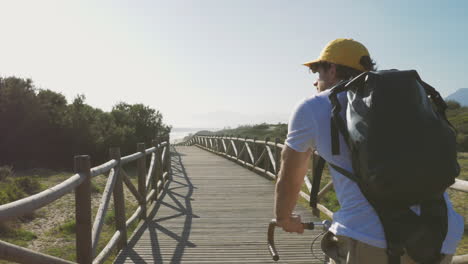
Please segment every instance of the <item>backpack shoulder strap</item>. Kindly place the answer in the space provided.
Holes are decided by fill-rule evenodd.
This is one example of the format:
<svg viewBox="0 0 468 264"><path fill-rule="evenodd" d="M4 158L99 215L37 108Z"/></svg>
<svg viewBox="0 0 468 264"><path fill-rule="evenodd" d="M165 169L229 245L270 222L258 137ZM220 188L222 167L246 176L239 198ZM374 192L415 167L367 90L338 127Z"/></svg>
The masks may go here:
<svg viewBox="0 0 468 264"><path fill-rule="evenodd" d="M325 163L325 160L320 156L318 156L318 159L314 165L313 177L309 204L312 208L317 208L318 199L318 195L320 188L320 184L323 171Z"/></svg>
<svg viewBox="0 0 468 264"><path fill-rule="evenodd" d="M312 208L317 208L318 198L318 194L320 190L320 184L324 168L324 166L326 162L321 156L318 156L318 159L314 165L313 177L309 204ZM329 162L327 163L334 169L343 175L357 183L359 183L359 179L357 176L350 172L344 169Z"/></svg>
<svg viewBox="0 0 468 264"><path fill-rule="evenodd" d="M330 166L338 172L343 175L355 182L359 184L359 178L354 174L338 166L331 163L329 163Z"/></svg>

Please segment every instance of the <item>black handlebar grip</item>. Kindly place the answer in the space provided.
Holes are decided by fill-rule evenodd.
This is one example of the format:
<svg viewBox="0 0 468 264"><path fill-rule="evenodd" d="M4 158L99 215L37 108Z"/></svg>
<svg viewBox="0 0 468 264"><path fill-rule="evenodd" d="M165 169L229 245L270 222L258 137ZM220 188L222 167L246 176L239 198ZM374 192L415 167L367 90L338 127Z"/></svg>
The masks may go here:
<svg viewBox="0 0 468 264"><path fill-rule="evenodd" d="M309 230L313 230L315 227L315 226L314 222L309 222L307 223L302 223L304 228L305 229Z"/></svg>
<svg viewBox="0 0 468 264"><path fill-rule="evenodd" d="M279 259L279 255L275 246L274 239L274 233L277 223L275 219L272 219L268 227L268 234L267 238L268 242L268 248L270 252L274 261L278 261ZM306 223L302 223L304 228L305 229L310 230L314 230L315 226L314 222L310 222Z"/></svg>
<svg viewBox="0 0 468 264"><path fill-rule="evenodd" d="M268 248L272 257L274 261L278 261L279 259L279 255L276 249L274 242L274 232L276 225L277 224L275 219L272 219L270 223L268 229L268 238L267 236L268 244Z"/></svg>

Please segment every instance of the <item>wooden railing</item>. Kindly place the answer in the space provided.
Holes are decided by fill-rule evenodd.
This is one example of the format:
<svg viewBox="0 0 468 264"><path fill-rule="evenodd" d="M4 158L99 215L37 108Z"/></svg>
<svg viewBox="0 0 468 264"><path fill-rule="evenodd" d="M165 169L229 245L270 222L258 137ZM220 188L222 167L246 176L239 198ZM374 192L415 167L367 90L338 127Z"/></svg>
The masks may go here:
<svg viewBox="0 0 468 264"><path fill-rule="evenodd" d="M256 172L264 176L274 180L277 176L279 172L281 149L282 151L283 145L279 143L279 138L276 138L273 143L268 137L263 140L234 137L202 136L196 136L188 141L180 144L181 145L195 145L207 150L223 156L251 169Z"/></svg>
<svg viewBox="0 0 468 264"><path fill-rule="evenodd" d="M75 191L76 250L77 264L99 264L104 262L114 248L120 250L127 245L127 228L138 219L146 219L147 204L156 200L160 191L168 178L170 173L170 150L169 137L153 140L151 148L146 148L144 143L137 144L137 152L127 156L121 157L119 148L110 148L110 161L93 168L90 167L90 157L86 155L76 156L74 160L75 174L65 181L53 187L39 193L11 203L0 205L0 221L4 221L30 213L53 202L68 193ZM19 263L51 264L74 263L70 261L30 250L0 240L0 258ZM116 231L105 247L97 253L97 246L104 222L104 218L110 202L111 196L113 196L115 217L115 225ZM93 224L91 213L91 178L109 172L107 181ZM131 217L126 220L125 211L125 202L123 188L124 183L137 200L139 205ZM138 187L134 186L123 166L136 160L138 179ZM147 155L151 155L151 161L147 170Z"/></svg>
<svg viewBox="0 0 468 264"><path fill-rule="evenodd" d="M269 137L262 141L236 137L212 136L195 136L180 145L195 145L201 148L215 153L235 161L245 166L250 168L263 175L267 176L272 179L276 179L278 175L280 166L280 154L284 145L279 143L279 138L271 143ZM332 220L333 212L320 202L327 192L333 189L333 183L330 181L319 191L317 209L311 210L315 216L320 217L320 211ZM456 182L449 188L458 191L468 193L468 181L465 181L456 179ZM468 263L468 254L464 255L454 256L452 263L457 264ZM305 174L304 181L310 194L312 184L309 177ZM318 156L315 152L312 156L312 173L315 165L318 160ZM300 190L300 194L305 200L310 201L310 197L308 193ZM261 168L258 164L262 164Z"/></svg>

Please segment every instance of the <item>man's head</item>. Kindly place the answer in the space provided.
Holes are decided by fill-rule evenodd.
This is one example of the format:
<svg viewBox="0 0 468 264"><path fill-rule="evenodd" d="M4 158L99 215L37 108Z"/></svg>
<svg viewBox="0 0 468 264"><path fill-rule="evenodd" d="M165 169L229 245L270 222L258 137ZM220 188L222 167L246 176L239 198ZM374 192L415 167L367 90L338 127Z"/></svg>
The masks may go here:
<svg viewBox="0 0 468 264"><path fill-rule="evenodd" d="M360 43L351 39L336 39L327 44L318 58L310 62L304 63L313 73L319 73L319 77L314 84L319 91L323 91L331 87L341 80L349 79L365 71L375 70L375 64L372 60L366 47Z"/></svg>

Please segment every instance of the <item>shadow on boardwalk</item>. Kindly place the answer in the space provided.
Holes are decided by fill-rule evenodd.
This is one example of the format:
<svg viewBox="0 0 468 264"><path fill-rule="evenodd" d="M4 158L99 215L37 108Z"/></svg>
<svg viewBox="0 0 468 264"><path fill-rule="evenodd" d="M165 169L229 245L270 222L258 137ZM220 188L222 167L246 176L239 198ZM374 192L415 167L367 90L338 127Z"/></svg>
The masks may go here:
<svg viewBox="0 0 468 264"><path fill-rule="evenodd" d="M134 234L128 244L127 248L122 251L117 258L114 263L169 263L173 264L180 263L186 247L195 247L196 245L189 241L192 225L192 219L199 216L193 214L191 201L193 192L195 188L188 177L181 159L181 154L172 149L171 177L166 183L158 200L152 209L148 214L147 220L136 229ZM142 247L142 240L144 249L143 254L141 249L137 251L135 249L137 241L140 248ZM181 224L182 228L174 228L174 221ZM167 252L173 250L172 255ZM166 224L171 220L172 224ZM158 212L164 211L163 215ZM149 258L152 261L148 262Z"/></svg>

